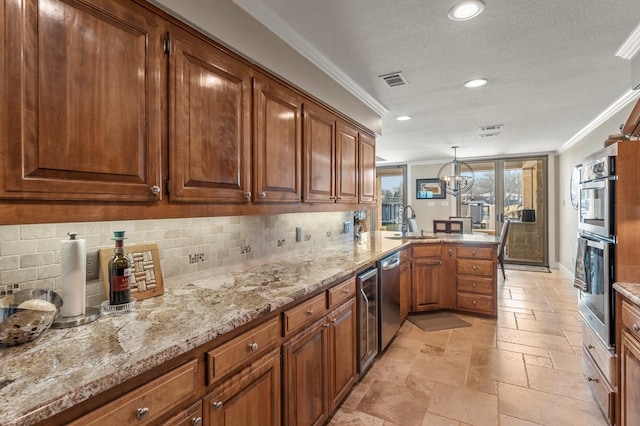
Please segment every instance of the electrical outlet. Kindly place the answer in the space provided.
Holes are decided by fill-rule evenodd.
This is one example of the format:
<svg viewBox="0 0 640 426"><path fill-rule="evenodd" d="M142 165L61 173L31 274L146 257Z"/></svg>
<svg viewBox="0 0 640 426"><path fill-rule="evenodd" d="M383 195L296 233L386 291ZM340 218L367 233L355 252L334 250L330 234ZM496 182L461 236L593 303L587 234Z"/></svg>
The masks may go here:
<svg viewBox="0 0 640 426"><path fill-rule="evenodd" d="M343 225L343 231L346 235L347 234L351 233L352 225L353 224L349 221L345 221Z"/></svg>
<svg viewBox="0 0 640 426"><path fill-rule="evenodd" d="M90 281L94 280L99 279L100 274L99 261L99 251L94 251L92 252L87 252L86 257L86 281Z"/></svg>

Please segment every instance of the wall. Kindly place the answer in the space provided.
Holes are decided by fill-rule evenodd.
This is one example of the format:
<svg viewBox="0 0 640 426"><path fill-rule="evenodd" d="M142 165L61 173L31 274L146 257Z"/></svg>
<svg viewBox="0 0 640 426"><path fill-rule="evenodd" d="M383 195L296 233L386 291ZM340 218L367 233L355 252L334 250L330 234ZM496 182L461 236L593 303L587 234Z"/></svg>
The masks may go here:
<svg viewBox="0 0 640 426"><path fill-rule="evenodd" d="M194 273L283 252L316 249L324 247L335 242L353 239L353 234L343 234L343 221L353 221L353 212L288 214L266 216L249 216L109 222L63 223L57 224L0 226L0 296L24 288L50 288L60 291L60 241L68 238L67 233L73 231L79 233L78 238L86 239L87 253L94 252L101 247L113 247L112 235L114 230L126 230L125 247L139 243L157 243L165 287L170 286L172 282ZM100 280L87 282L87 306L97 306L105 299ZM189 264L189 254L204 253L203 262ZM303 227L303 241L295 242L295 226ZM248 246L251 252L241 254L241 248Z"/></svg>
<svg viewBox="0 0 640 426"><path fill-rule="evenodd" d="M408 180L409 193L407 199L416 212L416 219L419 229L429 232L433 232L433 219L446 219L455 214L456 204L456 198L447 193L446 199L416 199L416 179L436 178L439 170L445 162L434 164L419 164L409 165L409 169L407 178Z"/></svg>
<svg viewBox="0 0 640 426"><path fill-rule="evenodd" d="M572 206L570 200L570 178L573 167L581 163L582 159L594 152L604 147L604 142L609 135L619 133L620 125L626 121L636 102L632 102L580 141L557 156L556 180L557 202L556 210L557 224L555 231L557 238L557 255L558 267L573 276L578 228L577 229L578 217L577 211Z"/></svg>
<svg viewBox="0 0 640 426"><path fill-rule="evenodd" d="M192 26L266 69L281 77L314 96L378 134L381 134L382 118L314 65L230 0L152 0L150 1L169 13Z"/></svg>

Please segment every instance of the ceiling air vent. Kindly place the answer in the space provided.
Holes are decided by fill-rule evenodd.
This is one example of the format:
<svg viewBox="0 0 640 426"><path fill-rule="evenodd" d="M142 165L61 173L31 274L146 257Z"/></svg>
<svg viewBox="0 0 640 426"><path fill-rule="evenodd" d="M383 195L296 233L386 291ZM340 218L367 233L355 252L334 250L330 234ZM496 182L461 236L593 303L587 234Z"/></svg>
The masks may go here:
<svg viewBox="0 0 640 426"><path fill-rule="evenodd" d="M500 135L500 132L493 132L491 133L481 133L478 135L482 138L493 137Z"/></svg>
<svg viewBox="0 0 640 426"><path fill-rule="evenodd" d="M389 87L397 87L409 84L407 80L401 72L395 72L389 74L378 76L386 82Z"/></svg>
<svg viewBox="0 0 640 426"><path fill-rule="evenodd" d="M504 126L503 124L499 124L497 125L493 125L483 126L479 127L480 131L482 132L486 132L501 131Z"/></svg>

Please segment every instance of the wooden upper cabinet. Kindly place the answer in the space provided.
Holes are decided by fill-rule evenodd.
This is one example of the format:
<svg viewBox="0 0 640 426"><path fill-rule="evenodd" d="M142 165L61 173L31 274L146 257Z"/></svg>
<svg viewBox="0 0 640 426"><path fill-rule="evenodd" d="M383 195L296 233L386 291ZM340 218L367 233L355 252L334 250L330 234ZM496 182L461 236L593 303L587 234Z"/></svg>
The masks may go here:
<svg viewBox="0 0 640 426"><path fill-rule="evenodd" d="M341 202L358 203L358 178L359 174L358 165L358 131L356 128L339 121L337 127L336 155L337 163L336 173L337 193L337 201Z"/></svg>
<svg viewBox="0 0 640 426"><path fill-rule="evenodd" d="M255 131L254 160L254 190L253 201L258 202L301 202L302 118L302 106L301 97L285 86L263 75L256 73L254 80L254 109Z"/></svg>
<svg viewBox="0 0 640 426"><path fill-rule="evenodd" d="M169 107L170 187L170 199L180 201L230 202L246 202L250 201L251 119L251 99L252 69L211 45L189 34L174 29L170 35L170 103Z"/></svg>
<svg viewBox="0 0 640 426"><path fill-rule="evenodd" d="M376 201L376 184L375 141L372 137L362 133L360 134L359 155L359 184L360 188L359 195L359 203L372 203Z"/></svg>
<svg viewBox="0 0 640 426"><path fill-rule="evenodd" d="M6 57L5 89L7 106L6 129L2 142L4 168L0 181L0 196L12 198L67 200L108 200L141 201L161 199L161 146L163 81L166 77L163 50L164 31L159 17L134 3L108 0L75 1L43 0L6 1L5 29Z"/></svg>
<svg viewBox="0 0 640 426"><path fill-rule="evenodd" d="M304 201L313 202L335 202L336 198L335 172L336 168L335 154L336 142L335 134L336 124L336 119L334 115L322 107L307 102L304 107L304 130L305 180Z"/></svg>

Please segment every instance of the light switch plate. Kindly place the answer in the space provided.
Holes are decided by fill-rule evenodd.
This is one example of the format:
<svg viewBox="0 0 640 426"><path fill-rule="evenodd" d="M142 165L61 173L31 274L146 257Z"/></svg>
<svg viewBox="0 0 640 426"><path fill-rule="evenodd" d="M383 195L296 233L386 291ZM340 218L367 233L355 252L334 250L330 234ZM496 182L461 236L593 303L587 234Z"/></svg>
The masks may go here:
<svg viewBox="0 0 640 426"><path fill-rule="evenodd" d="M352 228L352 223L348 221L345 221L344 224L343 228L343 232L346 234L350 233Z"/></svg>

